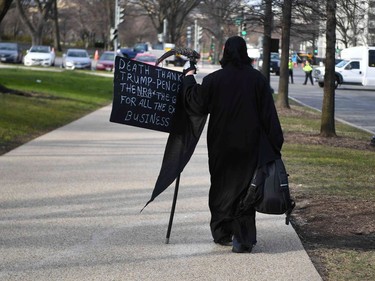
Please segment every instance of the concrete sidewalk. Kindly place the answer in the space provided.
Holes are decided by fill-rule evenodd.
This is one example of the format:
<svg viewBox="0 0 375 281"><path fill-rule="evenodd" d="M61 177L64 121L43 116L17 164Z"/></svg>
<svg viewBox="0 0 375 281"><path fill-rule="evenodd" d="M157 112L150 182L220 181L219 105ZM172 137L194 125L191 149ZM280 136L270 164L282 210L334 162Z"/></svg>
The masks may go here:
<svg viewBox="0 0 375 281"><path fill-rule="evenodd" d="M105 107L79 120L36 139L0 157L0 184L1 188L0 203L0 280L143 280L282 280L310 281L322 280L311 262L293 228L284 224L284 216L257 215L258 243L251 254L233 254L230 247L218 246L212 242L209 227L208 192L209 180L205 134L201 140L196 151L181 177L180 188L173 227L169 244L165 244L165 239L173 194L173 186L163 193L140 214L141 209L150 197L162 160L167 134L108 122L111 107Z"/></svg>

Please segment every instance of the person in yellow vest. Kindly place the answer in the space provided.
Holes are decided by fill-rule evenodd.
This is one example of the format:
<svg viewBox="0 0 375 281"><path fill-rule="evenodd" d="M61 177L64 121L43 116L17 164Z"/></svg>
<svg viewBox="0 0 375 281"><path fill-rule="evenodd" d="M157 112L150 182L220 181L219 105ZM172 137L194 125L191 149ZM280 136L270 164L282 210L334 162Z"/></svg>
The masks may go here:
<svg viewBox="0 0 375 281"><path fill-rule="evenodd" d="M293 70L294 64L291 58L290 57L288 64L289 73L289 77L290 77L292 85L294 83L293 76Z"/></svg>
<svg viewBox="0 0 375 281"><path fill-rule="evenodd" d="M305 80L303 84L303 85L307 85L306 84L309 78L312 85L314 85L312 77L312 70L313 70L308 60L306 60L305 65L303 68L303 70L305 73Z"/></svg>

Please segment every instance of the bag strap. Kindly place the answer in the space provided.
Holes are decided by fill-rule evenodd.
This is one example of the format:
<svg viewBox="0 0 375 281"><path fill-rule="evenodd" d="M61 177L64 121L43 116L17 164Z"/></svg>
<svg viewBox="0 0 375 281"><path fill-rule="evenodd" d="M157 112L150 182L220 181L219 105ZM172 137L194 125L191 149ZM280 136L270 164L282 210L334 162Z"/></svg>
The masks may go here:
<svg viewBox="0 0 375 281"><path fill-rule="evenodd" d="M285 222L286 225L289 225L290 219L291 214L296 205L294 200L290 199L291 206L285 214L286 215Z"/></svg>
<svg viewBox="0 0 375 281"><path fill-rule="evenodd" d="M286 192L289 198L289 207L287 211L285 213L286 217L285 222L286 225L289 225L290 219L291 214L296 205L294 200L292 199L291 199L289 191L289 184L288 178L289 174L287 172L284 164L282 160L280 158L279 160L275 160L277 170L280 171L282 171L282 173L279 173L279 178L281 186L281 187L285 186L285 188L288 188L285 192Z"/></svg>

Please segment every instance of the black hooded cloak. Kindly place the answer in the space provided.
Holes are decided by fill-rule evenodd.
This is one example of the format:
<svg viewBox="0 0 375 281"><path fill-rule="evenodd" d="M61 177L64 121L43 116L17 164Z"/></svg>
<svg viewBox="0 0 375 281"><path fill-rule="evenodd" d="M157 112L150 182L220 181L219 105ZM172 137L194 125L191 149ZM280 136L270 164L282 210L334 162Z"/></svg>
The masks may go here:
<svg viewBox="0 0 375 281"><path fill-rule="evenodd" d="M280 152L283 142L283 135L268 81L260 72L251 66L251 60L247 54L246 42L240 37L236 36L228 39L225 46L223 58L221 61L222 69L207 75L203 80L201 85L197 84L193 75L185 76L183 83L183 101L186 112L189 116L203 117L210 114L207 135L207 140L211 185L209 193L209 206L211 214L211 231L215 242L219 242L235 234L241 243L256 243L255 210L251 209L246 213L238 217L236 213L239 201L243 195L257 166L275 159L280 158ZM269 141L260 139L262 129Z"/></svg>

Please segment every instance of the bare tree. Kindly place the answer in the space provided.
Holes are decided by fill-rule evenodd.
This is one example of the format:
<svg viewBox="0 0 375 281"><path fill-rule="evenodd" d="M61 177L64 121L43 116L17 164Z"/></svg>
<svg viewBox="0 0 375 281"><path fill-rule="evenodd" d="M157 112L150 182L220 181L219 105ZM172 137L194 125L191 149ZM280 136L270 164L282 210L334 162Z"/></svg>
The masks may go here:
<svg viewBox="0 0 375 281"><path fill-rule="evenodd" d="M291 27L292 1L294 0L284 0L282 8L282 29L281 52L281 56L280 75L278 91L277 106L281 108L290 108L289 103L288 97L289 73L288 65L289 57L290 31Z"/></svg>
<svg viewBox="0 0 375 281"><path fill-rule="evenodd" d="M19 41L19 36L24 36L26 32L25 33L24 25L20 21L18 17L18 13L16 9L13 4L12 4L6 15L1 22L0 27L0 39L3 35L13 39L15 41Z"/></svg>
<svg viewBox="0 0 375 281"><path fill-rule="evenodd" d="M359 40L360 36L362 36L365 28L364 22L364 17L366 12L363 7L358 0L337 0L337 14L341 14L337 19L337 30L341 36L340 41L344 44L346 48L350 46L356 46Z"/></svg>
<svg viewBox="0 0 375 281"><path fill-rule="evenodd" d="M214 51L213 61L218 62L221 57L222 53L222 46L225 44L226 36L235 34L235 23L236 19L244 20L241 7L243 1L239 0L224 0L220 1L212 0L205 0L202 4L199 11L204 15L202 20L205 31L211 36L212 42L215 48Z"/></svg>
<svg viewBox="0 0 375 281"><path fill-rule="evenodd" d="M12 0L0 0L0 24L2 20L8 11L12 3ZM1 87L1 83L0 85Z"/></svg>
<svg viewBox="0 0 375 281"><path fill-rule="evenodd" d="M141 6L145 10L158 34L162 34L164 27L164 20L168 21L167 22L167 38L166 40L172 43L178 43L183 34L184 21L193 9L197 7L202 1L200 0L187 0L183 1L167 0L138 0L136 1L131 1L135 4Z"/></svg>
<svg viewBox="0 0 375 281"><path fill-rule="evenodd" d="M26 26L32 38L32 44L37 45L42 44L43 34L44 29L53 5L54 0L50 0L42 1L38 0L30 1L15 0L15 1L19 15L22 21Z"/></svg>
<svg viewBox="0 0 375 281"><path fill-rule="evenodd" d="M0 24L2 20L8 11L13 1L14 0L0 0Z"/></svg>
<svg viewBox="0 0 375 281"><path fill-rule="evenodd" d="M336 0L327 0L326 7L327 20L326 23L326 40L327 44L326 49L326 63L325 67L324 88L324 93L322 109L321 124L320 135L326 137L336 137L335 124L335 117L334 119L335 111L335 53L336 31Z"/></svg>
<svg viewBox="0 0 375 281"><path fill-rule="evenodd" d="M311 53L316 47L316 42L318 38L321 34L325 33L325 27L321 24L326 18L325 11L320 7L324 7L325 0L306 1L304 0L294 0L293 3L292 24L291 29L291 34L294 42L310 42L312 46Z"/></svg>
<svg viewBox="0 0 375 281"><path fill-rule="evenodd" d="M110 28L114 26L114 13L115 5L113 0L70 0L68 5L61 5L59 8L59 25L61 32L62 41L67 45L73 43L84 46L86 48L93 46L98 41L106 47L111 46L110 41Z"/></svg>

